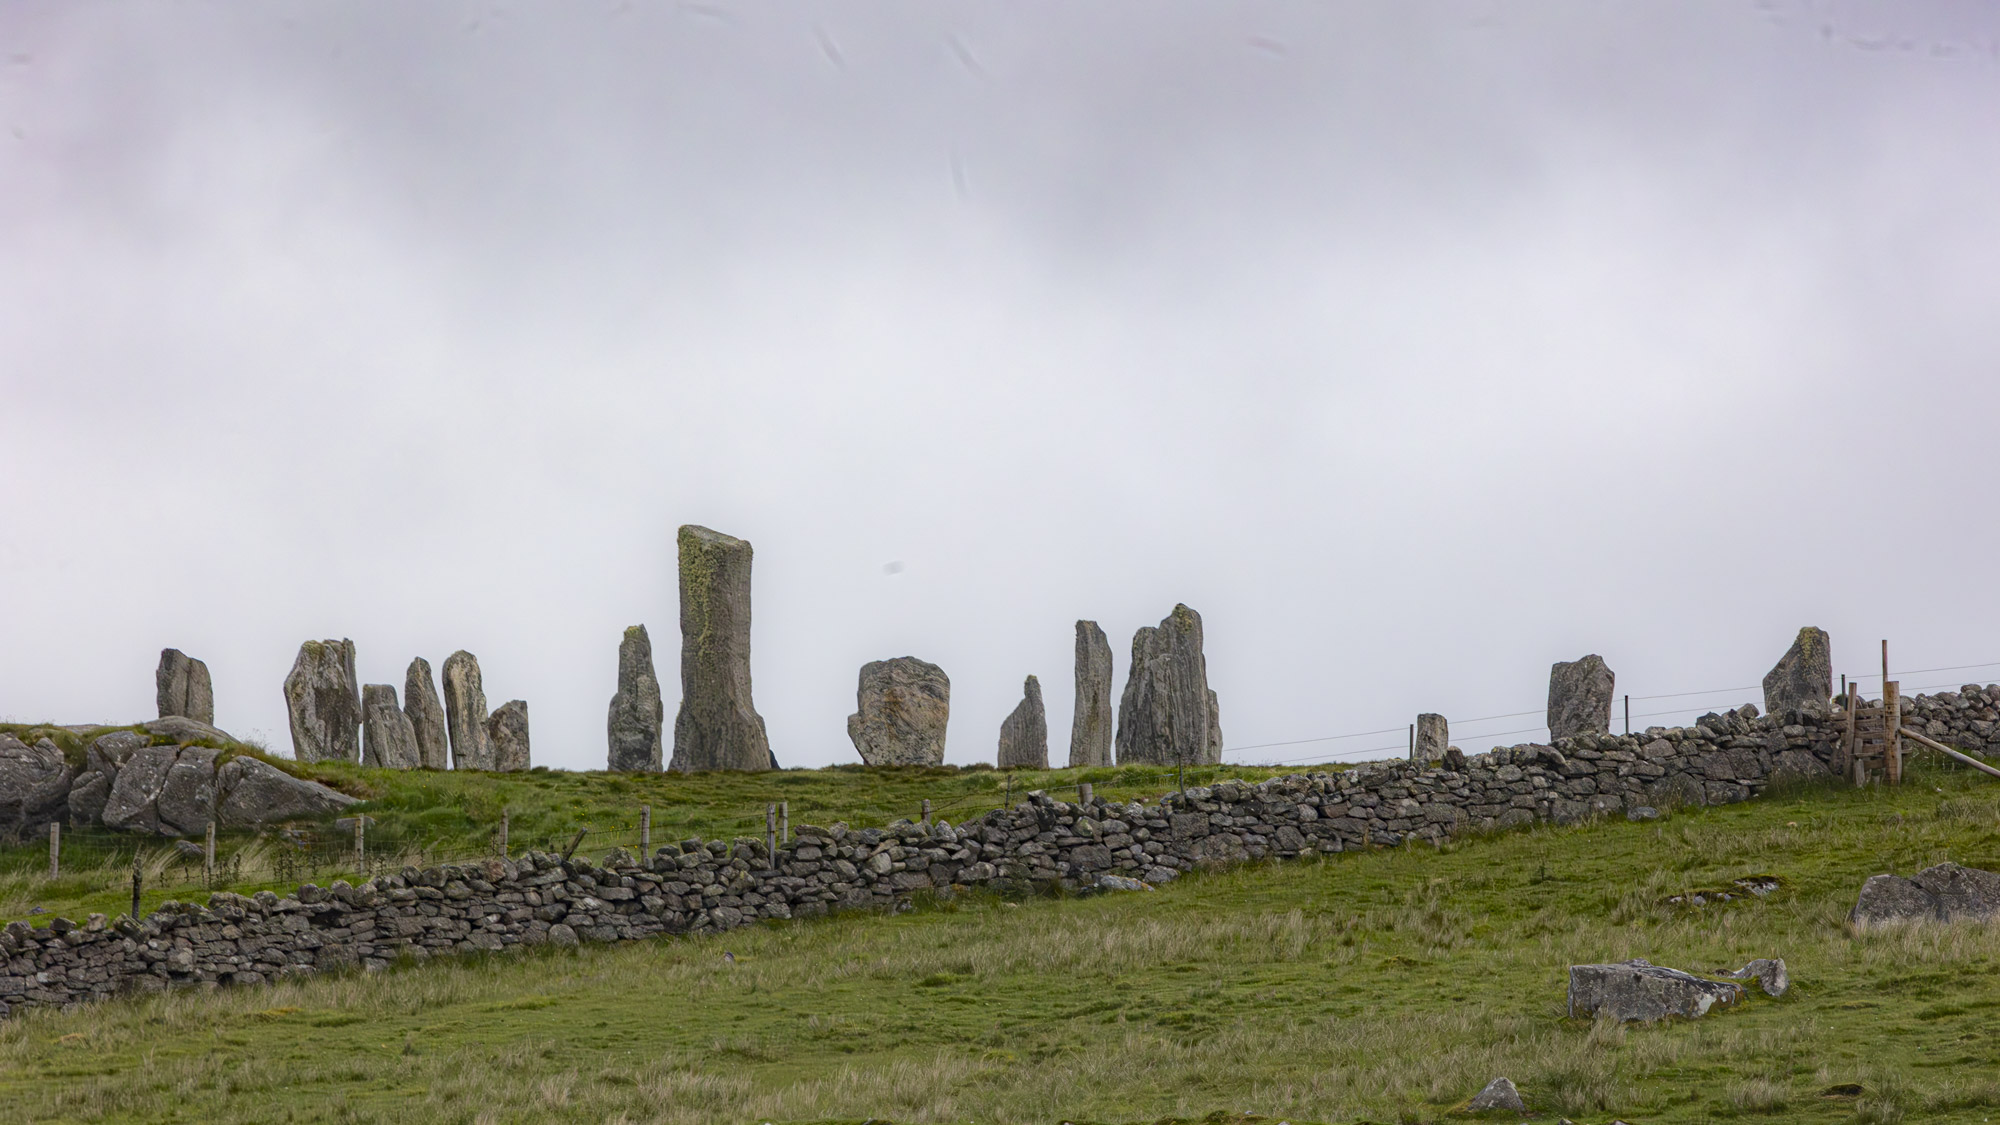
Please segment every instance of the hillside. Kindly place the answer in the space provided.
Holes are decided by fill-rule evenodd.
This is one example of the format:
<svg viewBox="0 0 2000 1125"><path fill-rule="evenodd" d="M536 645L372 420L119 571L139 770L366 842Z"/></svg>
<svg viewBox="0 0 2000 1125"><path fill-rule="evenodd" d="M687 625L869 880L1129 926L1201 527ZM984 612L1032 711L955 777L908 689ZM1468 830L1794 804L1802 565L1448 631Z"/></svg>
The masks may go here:
<svg viewBox="0 0 2000 1125"><path fill-rule="evenodd" d="M1902 789L1801 788L1760 801L1573 828L1543 827L1454 842L1189 876L1153 893L1009 902L981 895L931 903L909 914L776 923L713 937L564 951L25 1014L0 1026L0 1087L29 1119L71 1121L939 1121L1130 1122L1247 1112L1302 1121L1436 1121L1495 1074L1512 1076L1536 1108L1585 1121L1691 1122L1741 1116L1813 1121L1978 1120L2000 1106L2000 926L1851 934L1843 920L1862 878L1943 861L2000 868L2000 791L1966 773L1917 770ZM1792 993L1693 1023L1618 1030L1563 1019L1565 966L1631 957L1707 971L1779 955L1791 964ZM1769 898L1687 909L1665 899L1750 874L1779 875L1784 886Z"/></svg>

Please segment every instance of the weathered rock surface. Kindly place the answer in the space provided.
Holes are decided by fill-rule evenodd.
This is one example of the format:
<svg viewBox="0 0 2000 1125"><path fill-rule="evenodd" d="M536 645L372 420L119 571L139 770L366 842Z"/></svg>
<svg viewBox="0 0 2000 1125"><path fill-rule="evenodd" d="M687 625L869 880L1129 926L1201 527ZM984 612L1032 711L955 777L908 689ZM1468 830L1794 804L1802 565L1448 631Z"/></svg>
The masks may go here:
<svg viewBox="0 0 2000 1125"><path fill-rule="evenodd" d="M1156 627L1143 627L1135 633L1128 679L1120 704L1116 737L1117 763L1176 764L1212 764L1220 761L1221 738L1218 701L1207 685L1201 618L1183 603Z"/></svg>
<svg viewBox="0 0 2000 1125"><path fill-rule="evenodd" d="M321 815L356 803L357 799L315 782L296 778L265 762L248 756L238 756L223 764L216 772L216 789L220 796L216 809L218 822L227 827L247 827Z"/></svg>
<svg viewBox="0 0 2000 1125"><path fill-rule="evenodd" d="M1710 981L1691 974L1638 959L1620 963L1570 966L1568 1004L1570 1017L1650 1022L1674 1016L1697 1019L1718 1006L1730 1006L1742 1000L1745 991L1739 983Z"/></svg>
<svg viewBox="0 0 2000 1125"><path fill-rule="evenodd" d="M1024 683L1024 699L1003 722L1000 733L997 762L998 768L1023 768L1048 769L1047 722L1041 691L1037 677L1029 674Z"/></svg>
<svg viewBox="0 0 2000 1125"><path fill-rule="evenodd" d="M460 649L446 658L442 671L444 706L454 769L491 770L496 767L487 725L488 714L478 660L473 654Z"/></svg>
<svg viewBox="0 0 2000 1125"><path fill-rule="evenodd" d="M609 705L607 723L608 752L607 770L623 772L660 772L663 766L663 702L648 634L643 624L626 628L619 649L616 689Z"/></svg>
<svg viewBox="0 0 2000 1125"><path fill-rule="evenodd" d="M1448 724L1444 716L1431 713L1419 714L1416 721L1413 760L1421 763L1443 761L1449 748L1449 735Z"/></svg>
<svg viewBox="0 0 2000 1125"><path fill-rule="evenodd" d="M1112 694L1115 687L1112 652L1106 635L1095 621L1078 620L1075 627L1075 703L1068 763L1071 768L1112 766L1114 725Z"/></svg>
<svg viewBox="0 0 2000 1125"><path fill-rule="evenodd" d="M1615 676L1599 655L1590 654L1574 662L1558 662L1552 666L1546 720L1552 741L1581 735L1608 733L1615 686Z"/></svg>
<svg viewBox="0 0 2000 1125"><path fill-rule="evenodd" d="M1498 1110L1526 1112L1526 1107L1516 1087L1508 1077L1495 1077L1466 1104L1467 1112L1480 1112Z"/></svg>
<svg viewBox="0 0 2000 1125"><path fill-rule="evenodd" d="M1989 921L2000 915L2000 873L1963 867L1952 862L1927 868L1908 880L1891 874L1878 874L1865 880L1849 920L1860 926L1918 922Z"/></svg>
<svg viewBox="0 0 2000 1125"><path fill-rule="evenodd" d="M230 733L211 724L180 716L169 716L139 724L149 733L156 736L164 736L182 744L202 742L218 747L225 746L239 741Z"/></svg>
<svg viewBox="0 0 2000 1125"><path fill-rule="evenodd" d="M358 761L361 711L352 640L305 641L284 684L295 758L300 761Z"/></svg>
<svg viewBox="0 0 2000 1125"><path fill-rule="evenodd" d="M501 772L517 772L529 770L531 766L528 707L524 700L510 700L493 712L487 723L488 737L494 760L492 768Z"/></svg>
<svg viewBox="0 0 2000 1125"><path fill-rule="evenodd" d="M400 769L417 769L421 763L415 725L398 703L395 686L391 685L371 684L363 686L364 733L363 764L379 768Z"/></svg>
<svg viewBox="0 0 2000 1125"><path fill-rule="evenodd" d="M449 766L449 737L445 713L439 698L431 667L426 659L414 658L407 669L404 691L404 708L411 722L418 750L419 764L423 769L442 770Z"/></svg>
<svg viewBox="0 0 2000 1125"><path fill-rule="evenodd" d="M0 734L0 839L17 841L38 830L44 830L48 823L62 818L75 776L60 749L49 739L40 739L32 746L11 735Z"/></svg>
<svg viewBox="0 0 2000 1125"><path fill-rule="evenodd" d="M100 816L105 827L159 835L176 836L203 833L208 823L216 818L216 759L220 751L208 747L169 745L133 749L119 767Z"/></svg>
<svg viewBox="0 0 2000 1125"><path fill-rule="evenodd" d="M1764 711L1773 714L1812 705L1828 706L1833 694L1833 675L1828 634L1822 629L1809 626L1801 628L1791 647L1763 679Z"/></svg>
<svg viewBox="0 0 2000 1125"><path fill-rule="evenodd" d="M776 767L764 722L753 706L750 661L752 545L748 542L697 525L683 525L678 533L682 700L676 720L671 768L682 773L717 769L764 770Z"/></svg>
<svg viewBox="0 0 2000 1125"><path fill-rule="evenodd" d="M1785 962L1780 958L1759 958L1752 960L1739 970L1717 974L1733 979L1742 980L1755 979L1766 994L1774 998L1783 996L1789 990L1789 977Z"/></svg>
<svg viewBox="0 0 2000 1125"><path fill-rule="evenodd" d="M212 685L209 671L204 662L187 656L178 649L163 649L156 672L156 692L159 717L183 716L207 724L212 724L215 718Z"/></svg>
<svg viewBox="0 0 2000 1125"><path fill-rule="evenodd" d="M909 656L865 663L859 671L856 712L847 718L847 732L862 760L869 765L937 765L943 762L949 713L950 681L940 666Z"/></svg>

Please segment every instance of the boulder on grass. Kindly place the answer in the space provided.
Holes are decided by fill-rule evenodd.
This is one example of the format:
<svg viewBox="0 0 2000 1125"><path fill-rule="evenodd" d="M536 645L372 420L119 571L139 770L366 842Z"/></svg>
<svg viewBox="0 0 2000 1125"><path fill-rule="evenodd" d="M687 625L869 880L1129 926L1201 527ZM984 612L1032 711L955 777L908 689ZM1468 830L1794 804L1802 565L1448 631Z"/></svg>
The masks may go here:
<svg viewBox="0 0 2000 1125"><path fill-rule="evenodd" d="M314 817L357 803L357 799L338 792L318 783L297 778L261 760L240 755L225 763L217 772L217 789L222 794L216 809L218 823L225 827L246 827L298 818Z"/></svg>
<svg viewBox="0 0 2000 1125"><path fill-rule="evenodd" d="M1707 980L1682 971L1654 965L1641 958L1620 963L1571 966L1569 972L1568 1007L1571 1018L1650 1022L1672 1017L1699 1018L1717 1006L1731 1006L1741 1001L1745 995L1742 984Z"/></svg>
<svg viewBox="0 0 2000 1125"><path fill-rule="evenodd" d="M1477 1112L1501 1110L1526 1113L1526 1107L1516 1087L1509 1078L1503 1076L1494 1078L1466 1104L1466 1112Z"/></svg>

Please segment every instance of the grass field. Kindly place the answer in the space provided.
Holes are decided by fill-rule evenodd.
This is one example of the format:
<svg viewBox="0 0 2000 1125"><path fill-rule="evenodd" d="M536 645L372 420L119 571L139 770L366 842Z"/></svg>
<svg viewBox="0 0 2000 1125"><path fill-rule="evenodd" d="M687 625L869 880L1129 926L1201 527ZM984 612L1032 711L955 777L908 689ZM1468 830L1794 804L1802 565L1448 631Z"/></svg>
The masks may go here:
<svg viewBox="0 0 2000 1125"><path fill-rule="evenodd" d="M1012 902L973 896L904 913L769 924L721 936L508 957L249 989L150 997L68 1012L33 1012L0 1025L0 1102L19 1120L266 1122L1132 1122L1258 1114L1295 1123L1438 1121L1495 1074L1513 1077L1537 1111L1588 1122L1984 1120L2000 1113L2000 925L1851 933L1843 918L1863 877L1946 861L2000 868L2000 788L1966 774L1919 770L1899 791L1811 790L1649 822L1537 829L1454 843L1191 876L1154 893ZM1694 1022L1627 1028L1571 1022L1562 1011L1568 964L1635 957L1705 971L1775 954L1789 961L1793 992ZM1664 905L1667 895L1769 872L1785 882L1771 897L1690 910ZM1825 1093L1854 1082L1858 1097Z"/></svg>

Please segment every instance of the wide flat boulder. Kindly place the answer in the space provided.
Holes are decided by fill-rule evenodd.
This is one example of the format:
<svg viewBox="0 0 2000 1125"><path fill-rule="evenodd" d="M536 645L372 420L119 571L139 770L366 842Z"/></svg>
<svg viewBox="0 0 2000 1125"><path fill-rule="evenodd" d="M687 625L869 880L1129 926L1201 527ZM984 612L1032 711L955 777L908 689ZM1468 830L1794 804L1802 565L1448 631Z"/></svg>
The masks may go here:
<svg viewBox="0 0 2000 1125"><path fill-rule="evenodd" d="M1569 1013L1572 1018L1651 1022L1672 1017L1699 1018L1718 1006L1727 1007L1740 1002L1745 994L1743 986L1733 982L1708 980L1680 970L1654 965L1641 958L1620 963L1571 966L1568 994Z"/></svg>
<svg viewBox="0 0 2000 1125"><path fill-rule="evenodd" d="M246 827L292 819L314 817L357 803L357 799L318 783L294 777L280 769L256 758L241 756L230 759L217 772L217 789L221 795L216 808L218 822L225 827Z"/></svg>
<svg viewBox="0 0 2000 1125"><path fill-rule="evenodd" d="M1859 927L1917 922L1991 921L2000 914L2000 873L1946 863L1927 868L1910 878L1881 873L1865 880L1849 919Z"/></svg>

